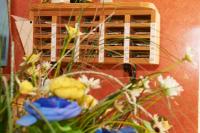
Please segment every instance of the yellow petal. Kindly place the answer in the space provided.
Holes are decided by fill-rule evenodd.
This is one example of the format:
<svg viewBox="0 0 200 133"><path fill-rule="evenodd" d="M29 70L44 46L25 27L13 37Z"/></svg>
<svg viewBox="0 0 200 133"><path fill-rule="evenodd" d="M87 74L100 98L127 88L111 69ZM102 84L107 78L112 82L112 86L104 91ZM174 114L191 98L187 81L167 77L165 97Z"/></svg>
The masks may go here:
<svg viewBox="0 0 200 133"><path fill-rule="evenodd" d="M37 54L33 54L29 56L27 56L24 58L25 60L28 64L31 63L35 63L39 61L41 54L41 53Z"/></svg>
<svg viewBox="0 0 200 133"><path fill-rule="evenodd" d="M165 129L168 130L172 127L168 122L169 121L162 121L162 124Z"/></svg>
<svg viewBox="0 0 200 133"><path fill-rule="evenodd" d="M19 87L19 92L22 94L27 94L31 93L37 89L33 87L33 85L28 81L26 80L22 82L19 84L20 89Z"/></svg>
<svg viewBox="0 0 200 133"><path fill-rule="evenodd" d="M81 98L81 96L82 98L84 94L84 90L76 88L59 88L61 89L56 89L54 92L55 95L62 98L67 99L71 99L76 100Z"/></svg>
<svg viewBox="0 0 200 133"><path fill-rule="evenodd" d="M114 102L114 106L119 112L123 112L123 108L124 108L123 104L120 104L117 100Z"/></svg>
<svg viewBox="0 0 200 133"><path fill-rule="evenodd" d="M26 71L26 72L28 75L32 75L35 74L33 75L38 76L40 74L39 69L38 69L34 67L29 67Z"/></svg>
<svg viewBox="0 0 200 133"><path fill-rule="evenodd" d="M93 96L89 95L85 95L83 99L82 106L85 108L91 108L95 106L98 102Z"/></svg>
<svg viewBox="0 0 200 133"><path fill-rule="evenodd" d="M66 27L68 35L69 36L72 38L73 38L77 36L83 34L76 28L74 28L70 26L66 25Z"/></svg>
<svg viewBox="0 0 200 133"><path fill-rule="evenodd" d="M61 76L59 77L58 77L54 79L51 80L50 85L50 90L53 92L58 89L63 88L72 88L85 89L86 87L84 84L79 81L72 78L69 78L65 76Z"/></svg>

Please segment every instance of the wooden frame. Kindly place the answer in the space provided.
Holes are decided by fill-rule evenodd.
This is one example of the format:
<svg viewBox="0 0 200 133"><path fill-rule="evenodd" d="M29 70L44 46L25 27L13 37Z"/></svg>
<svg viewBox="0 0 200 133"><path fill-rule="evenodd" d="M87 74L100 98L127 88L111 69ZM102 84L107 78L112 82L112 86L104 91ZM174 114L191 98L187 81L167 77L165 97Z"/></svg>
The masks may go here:
<svg viewBox="0 0 200 133"><path fill-rule="evenodd" d="M103 4L99 3L85 3L63 4L37 4L32 6L31 12L31 16L33 20L33 31L34 49L41 51L49 51L49 57L45 56L41 59L47 60L54 61L58 60L59 56L58 52L62 49L62 39L66 36L65 29L66 24L76 27L78 23L78 18L81 16L79 27L82 32L89 32L89 28L90 29L97 27L97 31L95 31L95 35L90 35L87 40L75 45L76 56L74 60L75 62L79 62L86 61L90 63L100 63L111 64L122 63L145 64L159 64L160 22L160 17L159 13L157 9L152 3L142 2L131 2L127 3L107 3ZM87 56L89 50L94 52L93 58L86 58L82 56ZM68 62L71 57L65 57L64 61ZM91 45L93 39L96 44L95 45ZM73 42L69 47L69 49L73 47ZM79 38L80 40L84 37L80 36ZM46 45L41 44L41 42L46 43ZM119 40L119 42L115 42L115 40ZM111 15L111 18L107 18Z"/></svg>

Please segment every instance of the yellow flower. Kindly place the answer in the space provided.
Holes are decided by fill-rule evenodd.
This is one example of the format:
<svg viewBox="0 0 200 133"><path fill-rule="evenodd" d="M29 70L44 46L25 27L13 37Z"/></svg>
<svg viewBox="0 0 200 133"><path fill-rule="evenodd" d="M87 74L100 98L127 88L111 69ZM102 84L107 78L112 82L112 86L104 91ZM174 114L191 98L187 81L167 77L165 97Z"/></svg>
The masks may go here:
<svg viewBox="0 0 200 133"><path fill-rule="evenodd" d="M98 102L97 99L96 100L93 96L89 95L85 95L82 100L83 101L80 101L82 105L80 105L84 108L88 108L86 109L94 107Z"/></svg>
<svg viewBox="0 0 200 133"><path fill-rule="evenodd" d="M74 28L70 26L66 25L67 32L69 37L73 38L77 36L83 34L77 29L79 28Z"/></svg>
<svg viewBox="0 0 200 133"><path fill-rule="evenodd" d="M33 87L33 86L29 81L25 80L19 84L19 91L21 94L25 94L34 95L36 90L37 89Z"/></svg>
<svg viewBox="0 0 200 133"><path fill-rule="evenodd" d="M40 72L40 67L34 68L36 67L29 67L26 71L27 74L29 75L33 75L34 73L35 76L39 76Z"/></svg>
<svg viewBox="0 0 200 133"><path fill-rule="evenodd" d="M20 65L21 66L23 66L27 64L33 64L39 61L41 54L42 53L37 53L39 54L32 54L28 56L23 57L23 61L24 60Z"/></svg>
<svg viewBox="0 0 200 133"><path fill-rule="evenodd" d="M124 106L123 103L119 103L121 102L117 100L114 102L114 106L119 112L123 112L123 111Z"/></svg>
<svg viewBox="0 0 200 133"><path fill-rule="evenodd" d="M191 63L193 59L193 55L194 57L193 52L191 47L187 47L186 50L186 52L183 58L184 61L187 61Z"/></svg>
<svg viewBox="0 0 200 133"><path fill-rule="evenodd" d="M86 86L84 84L77 80L73 78L70 78L65 76L61 76L51 80L49 86L51 92L57 96L63 98L77 100L81 98L85 93Z"/></svg>
<svg viewBox="0 0 200 133"><path fill-rule="evenodd" d="M24 60L28 63L26 64L34 63L38 62L40 58L41 54L41 53L37 54L32 54L29 56L24 57Z"/></svg>
<svg viewBox="0 0 200 133"><path fill-rule="evenodd" d="M47 61L43 62L42 61L41 68L44 69L46 71L50 69L51 67L51 63Z"/></svg>

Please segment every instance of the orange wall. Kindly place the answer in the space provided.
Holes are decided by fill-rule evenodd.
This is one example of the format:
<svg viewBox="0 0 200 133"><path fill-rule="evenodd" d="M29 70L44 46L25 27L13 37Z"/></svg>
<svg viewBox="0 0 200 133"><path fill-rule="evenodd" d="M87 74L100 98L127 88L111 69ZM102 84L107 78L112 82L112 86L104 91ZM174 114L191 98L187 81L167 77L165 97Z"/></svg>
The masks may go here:
<svg viewBox="0 0 200 133"><path fill-rule="evenodd" d="M198 51L200 43L200 10L200 0L114 0L117 2L121 1L125 2L144 1L151 2L155 4L159 10L161 15L161 58L159 66L137 66L138 69L137 74L140 75L159 70L165 67L174 61L173 57L166 53L167 50L176 57L182 57L185 50L186 46L192 46L195 50L195 61L199 60L198 59ZM184 88L184 91L180 97L178 97L171 102L173 108L170 112L167 106L166 100L161 101L158 106L152 108L151 111L156 113L157 112L166 116L169 118L174 127L171 131L171 133L197 133L197 125L198 85L198 62L194 65L186 64L179 67L169 74L173 75ZM31 5L31 0L14 0L12 4L12 14L24 17L28 17L28 10ZM15 39L16 51L15 50L16 58L16 70L21 60L23 55L21 43L16 30L14 23L12 23L13 28L12 28ZM127 81L128 79L125 74L119 67L114 69L112 66L104 66L101 70L123 79L123 80ZM104 80L103 79L104 85L103 84L104 89L99 92L99 90L92 92L97 98L101 98L114 90L115 84L111 84ZM3 71L9 73L8 67ZM41 0L32 0L32 2L37 2Z"/></svg>

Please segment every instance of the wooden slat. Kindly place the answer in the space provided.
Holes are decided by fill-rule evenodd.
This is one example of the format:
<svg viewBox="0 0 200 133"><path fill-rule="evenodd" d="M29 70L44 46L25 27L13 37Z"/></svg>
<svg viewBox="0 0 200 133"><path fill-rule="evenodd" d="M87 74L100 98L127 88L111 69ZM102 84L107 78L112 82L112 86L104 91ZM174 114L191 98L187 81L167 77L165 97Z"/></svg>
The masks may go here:
<svg viewBox="0 0 200 133"><path fill-rule="evenodd" d="M150 37L150 35L130 35L130 38L134 38L143 39L149 39Z"/></svg>
<svg viewBox="0 0 200 133"><path fill-rule="evenodd" d="M135 38L142 39L140 38L146 39L150 38L150 35L130 35L130 38ZM107 39L116 38L124 38L124 35L122 34L118 35L105 35L106 40Z"/></svg>
<svg viewBox="0 0 200 133"><path fill-rule="evenodd" d="M52 24L33 24L33 27L37 28L40 27L38 28L43 27L49 27L50 29L51 25Z"/></svg>
<svg viewBox="0 0 200 133"><path fill-rule="evenodd" d="M150 23L131 23L130 26L133 27L150 27Z"/></svg>
<svg viewBox="0 0 200 133"><path fill-rule="evenodd" d="M91 45L87 45L81 44L80 47L80 49L98 49L98 46Z"/></svg>
<svg viewBox="0 0 200 133"><path fill-rule="evenodd" d="M95 22L88 24L82 23L81 22L80 27L95 27L99 25L99 22Z"/></svg>
<svg viewBox="0 0 200 133"><path fill-rule="evenodd" d="M140 10L148 9L157 10L157 9L154 4L146 2L118 2L116 3L103 3L105 4L99 3L81 3L65 4L59 4L61 3L55 4L50 3L44 4L33 4L31 10L36 10L34 11L41 10L51 10L72 9L70 8L79 9L83 8L92 9L101 8L107 9L111 8L124 9L128 10L129 9L142 9Z"/></svg>
<svg viewBox="0 0 200 133"><path fill-rule="evenodd" d="M45 49L49 49L50 51L51 47L51 44L48 44L44 45L34 45L34 49L39 49L40 50Z"/></svg>
<svg viewBox="0 0 200 133"><path fill-rule="evenodd" d="M49 35L36 34L35 33L34 38L51 38L51 34Z"/></svg>
<svg viewBox="0 0 200 133"><path fill-rule="evenodd" d="M68 23L64 24L61 24L59 23L58 22L57 27L64 27L65 29L66 25L73 27L75 27L75 23L66 24Z"/></svg>
<svg viewBox="0 0 200 133"><path fill-rule="evenodd" d="M32 14L35 16L49 16L53 15L56 16L54 15L61 16L94 16L96 12L87 10L81 12L80 10L78 11L74 11L71 13L70 14L71 10L64 10L62 11L58 10L56 11L42 11L38 13ZM151 14L156 12L152 10L117 10L114 9L110 10L105 10L104 15L108 16L109 15L113 14L114 15L122 15L126 14L131 15L151 15ZM101 10L95 15L102 15L102 11Z"/></svg>
<svg viewBox="0 0 200 133"><path fill-rule="evenodd" d="M130 45L129 50L144 50L146 51L150 50L149 46L131 46Z"/></svg>
<svg viewBox="0 0 200 133"><path fill-rule="evenodd" d="M113 35L109 35L105 34L105 39L110 39L114 38L112 39L117 38L124 38L124 35L123 34Z"/></svg>
<svg viewBox="0 0 200 133"><path fill-rule="evenodd" d="M130 45L129 50L149 50L149 46L131 46ZM122 46L106 46L105 44L105 50L124 50L124 47Z"/></svg>
<svg viewBox="0 0 200 133"><path fill-rule="evenodd" d="M105 22L105 27L124 27L124 23L118 24L106 23Z"/></svg>

